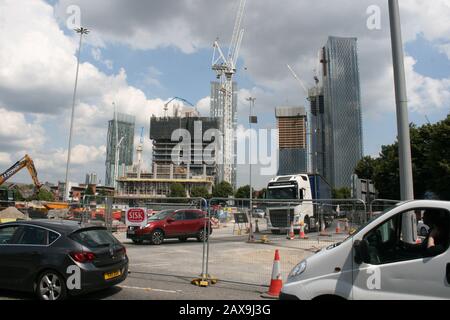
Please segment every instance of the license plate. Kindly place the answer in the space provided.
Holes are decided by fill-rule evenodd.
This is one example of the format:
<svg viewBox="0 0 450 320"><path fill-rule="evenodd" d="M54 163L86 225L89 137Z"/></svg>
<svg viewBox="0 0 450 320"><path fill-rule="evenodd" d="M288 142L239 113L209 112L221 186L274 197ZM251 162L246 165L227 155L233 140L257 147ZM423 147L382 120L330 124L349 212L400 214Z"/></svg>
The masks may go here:
<svg viewBox="0 0 450 320"><path fill-rule="evenodd" d="M108 273L105 273L104 275L104 279L107 280L113 279L118 277L122 274L120 270L112 272Z"/></svg>
<svg viewBox="0 0 450 320"><path fill-rule="evenodd" d="M135 231L133 230L128 230L128 232L127 233L131 235L134 235L135 233Z"/></svg>

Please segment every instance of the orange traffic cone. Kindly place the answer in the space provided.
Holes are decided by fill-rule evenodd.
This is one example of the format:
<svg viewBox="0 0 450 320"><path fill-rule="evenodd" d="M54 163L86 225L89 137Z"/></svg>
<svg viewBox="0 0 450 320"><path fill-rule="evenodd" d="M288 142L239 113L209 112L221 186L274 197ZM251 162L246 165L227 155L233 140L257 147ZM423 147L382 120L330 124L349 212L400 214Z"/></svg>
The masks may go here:
<svg viewBox="0 0 450 320"><path fill-rule="evenodd" d="M303 221L300 225L300 231L299 238L302 239L308 239L308 238L305 234L304 222Z"/></svg>
<svg viewBox="0 0 450 320"><path fill-rule="evenodd" d="M340 222L338 219L336 227L336 234L340 234L341 232Z"/></svg>
<svg viewBox="0 0 450 320"><path fill-rule="evenodd" d="M272 273L271 283L270 284L269 291L261 296L265 298L271 298L278 299L282 288L282 280L280 264L279 250L277 249L275 252L275 254Z"/></svg>
<svg viewBox="0 0 450 320"><path fill-rule="evenodd" d="M294 240L295 238L294 228L293 227L293 223L291 223L290 229L287 239L290 240Z"/></svg>

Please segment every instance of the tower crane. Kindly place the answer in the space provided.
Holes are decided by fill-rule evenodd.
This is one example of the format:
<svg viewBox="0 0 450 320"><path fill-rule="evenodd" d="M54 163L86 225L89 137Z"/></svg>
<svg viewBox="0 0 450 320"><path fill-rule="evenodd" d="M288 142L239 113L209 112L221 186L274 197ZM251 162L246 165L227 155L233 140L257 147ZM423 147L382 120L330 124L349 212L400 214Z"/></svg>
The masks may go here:
<svg viewBox="0 0 450 320"><path fill-rule="evenodd" d="M312 160L312 141L313 141L312 137L311 122L312 118L311 120L312 109L311 112L307 112L307 129L308 143L307 147L308 153L310 156L307 161L308 172L311 172L313 168ZM311 101L309 92L303 81L301 79L295 72L289 64L287 64L288 69L289 69L293 76L299 83L301 88L302 88L306 95L306 99L307 101ZM314 78L317 87L319 81L317 76L314 77ZM316 164L317 162L317 153L316 155ZM317 131L316 134L318 134Z"/></svg>
<svg viewBox="0 0 450 320"><path fill-rule="evenodd" d="M196 112L197 110L196 106L195 106L190 102L183 98L177 97L173 97L175 98L171 98L168 102L164 104L164 117L167 117L168 107L168 105L172 102L176 100L187 103L189 105L195 108Z"/></svg>
<svg viewBox="0 0 450 320"><path fill-rule="evenodd" d="M39 181L37 176L37 172L33 161L29 155L25 155L23 158L18 161L4 172L0 174L0 185L1 185L21 170L26 167L31 175L32 179L37 191L42 187L42 185Z"/></svg>
<svg viewBox="0 0 450 320"><path fill-rule="evenodd" d="M240 0L230 45L228 49L228 54L226 58L219 44L218 39L214 42L213 47L212 69L216 74L217 79L221 80L221 90L224 95L224 102L222 116L223 145L222 154L223 168L220 174L221 180L234 184L233 177L234 151L234 144L235 134L233 128L233 117L232 113L233 105L233 78L236 73L236 65L244 33L244 31L241 27L245 9L246 0Z"/></svg>

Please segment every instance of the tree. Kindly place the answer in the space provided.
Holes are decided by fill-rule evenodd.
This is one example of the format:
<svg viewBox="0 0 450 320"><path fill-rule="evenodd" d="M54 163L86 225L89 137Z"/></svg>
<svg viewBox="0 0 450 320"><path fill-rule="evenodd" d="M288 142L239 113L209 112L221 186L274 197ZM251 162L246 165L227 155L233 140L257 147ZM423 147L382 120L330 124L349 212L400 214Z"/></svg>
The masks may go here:
<svg viewBox="0 0 450 320"><path fill-rule="evenodd" d="M176 183L175 183L171 185L170 190L170 197L175 198L185 198L186 196L186 192L182 184Z"/></svg>
<svg viewBox="0 0 450 320"><path fill-rule="evenodd" d="M213 188L213 197L218 198L226 198L232 195L233 195L233 190L232 186L228 182L224 181L222 182L221 182Z"/></svg>
<svg viewBox="0 0 450 320"><path fill-rule="evenodd" d="M410 125L411 145L414 191L414 195L416 199L422 199L432 194L436 195L440 200L450 200L450 164L450 114L444 120L435 124L427 124L419 127L413 124ZM400 195L398 143L396 141L395 144L383 146L379 157L375 159L366 157L359 162L354 172L362 178L371 178L374 182L380 198L391 199L400 199Z"/></svg>
<svg viewBox="0 0 450 320"><path fill-rule="evenodd" d="M342 187L344 188L341 188L333 189L332 193L333 195L333 199L350 199L351 197L351 192L350 188Z"/></svg>
<svg viewBox="0 0 450 320"><path fill-rule="evenodd" d="M88 186L85 191L85 195L88 196L93 196L95 195L93 189L93 188Z"/></svg>
<svg viewBox="0 0 450 320"><path fill-rule="evenodd" d="M374 175L375 168L377 163L377 160L369 156L367 156L360 160L355 169L355 174L357 174L360 179L368 179L372 180Z"/></svg>
<svg viewBox="0 0 450 320"><path fill-rule="evenodd" d="M207 199L211 196L210 195L207 188L203 186L195 186L191 189L190 196L196 198L202 198Z"/></svg>
<svg viewBox="0 0 450 320"><path fill-rule="evenodd" d="M54 201L54 195L50 192L44 189L40 189L36 197L37 200L42 201L50 201L48 202Z"/></svg>
<svg viewBox="0 0 450 320"><path fill-rule="evenodd" d="M250 197L250 187L251 186L247 185L239 188L238 189L235 194L235 198L244 199L246 199Z"/></svg>

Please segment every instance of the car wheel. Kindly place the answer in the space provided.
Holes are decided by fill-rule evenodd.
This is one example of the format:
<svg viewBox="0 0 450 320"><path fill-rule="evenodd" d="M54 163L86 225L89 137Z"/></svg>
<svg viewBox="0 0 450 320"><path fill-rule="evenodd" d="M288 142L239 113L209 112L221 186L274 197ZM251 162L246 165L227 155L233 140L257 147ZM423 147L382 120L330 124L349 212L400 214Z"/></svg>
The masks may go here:
<svg viewBox="0 0 450 320"><path fill-rule="evenodd" d="M67 293L64 279L60 275L53 271L44 271L38 279L36 289L36 294L40 300L48 300L52 301L59 300L63 300L67 297Z"/></svg>
<svg viewBox="0 0 450 320"><path fill-rule="evenodd" d="M424 237L426 237L428 234L428 232L426 228L425 227L421 227L420 231L420 235Z"/></svg>
<svg viewBox="0 0 450 320"><path fill-rule="evenodd" d="M155 245L161 245L164 239L164 233L160 230L154 230L151 235L151 243Z"/></svg>
<svg viewBox="0 0 450 320"><path fill-rule="evenodd" d="M185 242L187 241L187 237L179 237L178 239L180 240L178 241Z"/></svg>
<svg viewBox="0 0 450 320"><path fill-rule="evenodd" d="M133 239L133 241L132 239L133 243L139 245L143 243L143 240L139 239Z"/></svg>
<svg viewBox="0 0 450 320"><path fill-rule="evenodd" d="M203 242L208 239L208 234L207 236L204 230L205 229L201 229L197 234L197 239L199 242Z"/></svg>

